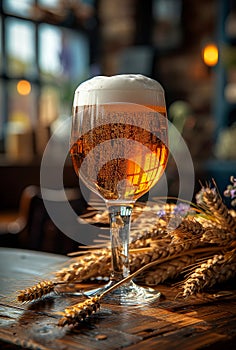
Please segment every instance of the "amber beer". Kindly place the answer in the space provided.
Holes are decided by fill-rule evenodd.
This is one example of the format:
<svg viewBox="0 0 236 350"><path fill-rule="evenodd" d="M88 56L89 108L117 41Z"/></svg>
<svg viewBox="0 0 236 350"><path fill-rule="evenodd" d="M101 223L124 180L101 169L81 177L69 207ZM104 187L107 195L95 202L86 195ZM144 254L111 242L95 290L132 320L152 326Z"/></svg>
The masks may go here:
<svg viewBox="0 0 236 350"><path fill-rule="evenodd" d="M145 193L158 182L163 173L167 163L168 154L167 141L167 120L165 107L161 106L148 106L126 103L111 104L106 104L88 106L87 105L76 107L74 113L80 114L81 123L80 128L81 135L71 146L70 153L75 171L91 190L102 196L105 200L128 201L134 201ZM91 123L91 118L94 118L94 128L88 127ZM97 147L97 152L93 152Z"/></svg>

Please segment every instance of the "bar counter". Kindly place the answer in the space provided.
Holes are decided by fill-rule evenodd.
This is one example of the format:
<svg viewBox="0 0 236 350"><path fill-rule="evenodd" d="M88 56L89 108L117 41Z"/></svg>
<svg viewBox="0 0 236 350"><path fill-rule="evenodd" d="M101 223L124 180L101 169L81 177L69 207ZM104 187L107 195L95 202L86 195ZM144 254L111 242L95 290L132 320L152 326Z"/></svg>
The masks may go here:
<svg viewBox="0 0 236 350"><path fill-rule="evenodd" d="M236 287L234 283L228 283L213 291L186 299L176 297L178 292L176 287L161 284L157 289L163 293L160 300L147 306L124 306L107 304L103 302L99 311L88 319L74 328L66 327L58 327L59 312L63 311L67 306L72 305L80 301L78 296L67 294L52 294L40 300L20 305L16 300L17 291L32 285L49 275L69 259L59 255L25 250L6 248L0 248L0 349L35 349L40 350L53 349L58 350L87 349L121 349L130 350L145 349L174 350L215 349L236 349Z"/></svg>

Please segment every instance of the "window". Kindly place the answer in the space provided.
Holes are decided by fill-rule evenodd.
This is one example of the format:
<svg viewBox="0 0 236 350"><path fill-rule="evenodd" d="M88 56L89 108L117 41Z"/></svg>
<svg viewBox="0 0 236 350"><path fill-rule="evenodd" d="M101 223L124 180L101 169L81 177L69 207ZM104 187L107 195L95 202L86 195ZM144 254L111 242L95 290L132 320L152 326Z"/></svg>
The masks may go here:
<svg viewBox="0 0 236 350"><path fill-rule="evenodd" d="M45 79L47 76L52 78L60 75L62 69L60 61L61 41L61 30L56 27L49 25L43 25L45 24L39 26L39 62L40 72Z"/></svg>
<svg viewBox="0 0 236 350"><path fill-rule="evenodd" d="M24 17L30 17L31 13L31 6L33 5L34 1L35 0L5 0L5 1L3 0L3 7L5 12L7 13L16 15Z"/></svg>
<svg viewBox="0 0 236 350"><path fill-rule="evenodd" d="M7 72L9 76L20 76L25 75L30 76L34 75L36 66L34 41L35 37L35 27L31 22L27 21L20 20L13 18L6 18L6 48L7 68Z"/></svg>
<svg viewBox="0 0 236 350"><path fill-rule="evenodd" d="M2 0L2 6L0 6L0 135L0 153L5 152L8 133L11 128L15 130L31 128L33 134L37 125L41 122L45 127L49 128L51 123L61 114L70 115L74 91L78 84L89 77L90 71L90 32L84 21L71 10L72 3L58 0ZM94 1L83 0L84 4L94 5ZM55 16L47 15L54 12ZM65 5L65 12L61 7ZM75 1L72 6L77 6ZM91 16L95 15L91 11ZM68 17L64 16L68 13Z"/></svg>

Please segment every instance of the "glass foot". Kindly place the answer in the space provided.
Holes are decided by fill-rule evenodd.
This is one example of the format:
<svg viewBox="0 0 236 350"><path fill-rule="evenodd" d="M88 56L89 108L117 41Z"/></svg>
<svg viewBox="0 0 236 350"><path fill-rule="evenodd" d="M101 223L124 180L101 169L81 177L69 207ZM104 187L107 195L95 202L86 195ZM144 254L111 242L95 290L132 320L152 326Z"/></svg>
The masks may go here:
<svg viewBox="0 0 236 350"><path fill-rule="evenodd" d="M159 291L152 288L146 287L142 287L136 284L132 281L129 282L106 294L106 292L116 283L111 280L108 284L102 287L87 291L84 294L90 297L96 295L100 295L103 293L105 293L103 300L107 303L122 305L130 305L137 306L151 303L160 299L161 295Z"/></svg>

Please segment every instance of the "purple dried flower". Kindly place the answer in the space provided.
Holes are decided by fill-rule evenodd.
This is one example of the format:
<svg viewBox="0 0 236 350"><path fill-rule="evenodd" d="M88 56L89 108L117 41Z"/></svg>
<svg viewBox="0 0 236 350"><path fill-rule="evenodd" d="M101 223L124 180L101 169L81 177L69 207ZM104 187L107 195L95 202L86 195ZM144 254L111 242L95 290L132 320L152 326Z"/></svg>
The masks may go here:
<svg viewBox="0 0 236 350"><path fill-rule="evenodd" d="M166 212L164 209L161 209L157 211L157 215L160 219L161 218L165 217L167 213Z"/></svg>
<svg viewBox="0 0 236 350"><path fill-rule="evenodd" d="M224 192L224 196L229 197L233 200L232 201L231 203L234 207L236 204L236 199L235 201L236 195L236 178L233 176L230 177L230 183L231 181L232 185L231 184L227 186L227 188Z"/></svg>
<svg viewBox="0 0 236 350"><path fill-rule="evenodd" d="M190 205L185 203L179 203L179 204L175 206L174 210L174 214L182 216L186 216L184 215L188 214Z"/></svg>
<svg viewBox="0 0 236 350"><path fill-rule="evenodd" d="M231 190L230 189L230 193L232 200L235 196L236 198L236 188Z"/></svg>

